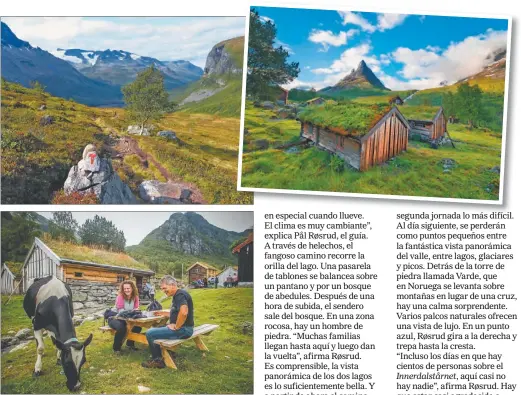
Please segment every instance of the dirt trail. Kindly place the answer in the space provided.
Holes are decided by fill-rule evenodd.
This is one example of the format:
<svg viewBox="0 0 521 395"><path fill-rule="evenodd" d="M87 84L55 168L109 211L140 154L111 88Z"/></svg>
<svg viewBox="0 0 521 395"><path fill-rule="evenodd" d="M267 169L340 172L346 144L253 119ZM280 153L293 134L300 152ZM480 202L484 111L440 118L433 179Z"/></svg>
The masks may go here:
<svg viewBox="0 0 521 395"><path fill-rule="evenodd" d="M140 159L142 167L147 168L151 162L159 171L169 184L174 184L180 188L189 190L193 193L190 198L194 204L206 204L201 192L195 184L185 182L177 176L174 176L151 155L141 149L137 141L129 136L119 137L117 131L113 128L106 125L99 117L95 122L99 125L112 136L112 140L108 145L104 147L111 154L111 158L121 160L128 155L137 155Z"/></svg>

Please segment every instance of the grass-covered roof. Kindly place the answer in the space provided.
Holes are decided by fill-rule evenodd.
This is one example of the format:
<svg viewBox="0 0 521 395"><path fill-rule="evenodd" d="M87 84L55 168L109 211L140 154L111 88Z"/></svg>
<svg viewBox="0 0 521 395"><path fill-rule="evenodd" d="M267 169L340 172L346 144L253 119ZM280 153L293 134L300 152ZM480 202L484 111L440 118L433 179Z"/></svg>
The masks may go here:
<svg viewBox="0 0 521 395"><path fill-rule="evenodd" d="M429 120L429 121L433 120L440 108L439 106L424 106L402 105L399 109L402 114L408 119L419 120Z"/></svg>
<svg viewBox="0 0 521 395"><path fill-rule="evenodd" d="M322 127L326 127L336 132L344 131L344 134L356 137L361 137L368 133L375 124L392 108L387 104L365 104L350 102L337 104L328 102L327 104L316 106L309 106L299 113L299 119L305 122L309 122Z"/></svg>
<svg viewBox="0 0 521 395"><path fill-rule="evenodd" d="M88 246L75 244L59 240L52 239L48 237L42 240L56 255L63 260L69 260L94 263L95 264L114 266L148 271L152 272L150 268L144 264L137 261L133 258L123 252L116 252L95 248Z"/></svg>
<svg viewBox="0 0 521 395"><path fill-rule="evenodd" d="M21 270L23 266L23 262L20 262L6 261L5 264L9 270L10 270L13 275L17 276L21 274Z"/></svg>

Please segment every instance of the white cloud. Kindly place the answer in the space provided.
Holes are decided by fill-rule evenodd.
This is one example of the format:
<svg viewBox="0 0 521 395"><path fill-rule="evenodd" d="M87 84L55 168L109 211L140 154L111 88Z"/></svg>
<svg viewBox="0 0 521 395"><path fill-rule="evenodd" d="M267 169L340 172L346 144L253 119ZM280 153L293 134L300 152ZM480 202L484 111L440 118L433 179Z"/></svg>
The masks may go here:
<svg viewBox="0 0 521 395"><path fill-rule="evenodd" d="M281 86L284 88L289 90L292 89L305 89L305 90L309 89L314 88L317 90L319 90L329 85L324 81L303 81L298 79L294 79L293 81L287 84Z"/></svg>
<svg viewBox="0 0 521 395"><path fill-rule="evenodd" d="M276 41L275 39L274 45L277 47L282 46L283 49L287 51L289 55L294 55L295 53L289 45L277 39Z"/></svg>
<svg viewBox="0 0 521 395"><path fill-rule="evenodd" d="M272 23L274 23L274 20L273 19L266 16L259 16L259 19L263 22L268 22L268 21Z"/></svg>
<svg viewBox="0 0 521 395"><path fill-rule="evenodd" d="M119 18L104 19L84 17L30 17L26 18L10 17L1 19L7 23L19 38L50 52L60 48L78 48L89 50L119 49L140 55L153 57L163 60L173 60L182 59L191 61L199 66L204 67L207 54L213 46L220 41L231 38L244 35L245 17L209 17L133 18Z"/></svg>
<svg viewBox="0 0 521 395"><path fill-rule="evenodd" d="M327 68L323 68L313 69L312 72L316 74L331 74L346 73L357 67L361 60L363 60L374 70L380 66L380 62L376 56L369 54L372 49L371 45L368 43L363 43L361 45L347 49L341 54L340 58L336 60Z"/></svg>
<svg viewBox="0 0 521 395"><path fill-rule="evenodd" d="M359 26L363 30L370 33L374 32L377 28L359 14L353 12L347 11L338 11L339 15L343 18L342 25L353 24Z"/></svg>
<svg viewBox="0 0 521 395"><path fill-rule="evenodd" d="M344 25L351 24L356 25L366 32L371 33L375 32L376 30L381 31L389 30L403 23L408 15L404 14L387 14L385 13L377 14L377 21L376 26L372 24L360 14L358 13L342 11L338 12L342 19L342 24Z"/></svg>
<svg viewBox="0 0 521 395"><path fill-rule="evenodd" d="M390 14L379 14L377 18L377 30L382 31L389 30L403 23L407 16L408 15L402 14Z"/></svg>
<svg viewBox="0 0 521 395"><path fill-rule="evenodd" d="M347 39L356 35L359 31L356 29L351 29L347 31L342 31L335 35L332 31L328 30L327 31L323 30L313 29L308 37L309 41L322 45L322 50L326 52L329 48L329 46L334 46L336 47L347 44Z"/></svg>
<svg viewBox="0 0 521 395"><path fill-rule="evenodd" d="M486 59L488 55L497 49L506 47L507 39L507 31L500 31L489 30L484 34L470 36L459 42L451 44L444 50L428 46L424 49L414 50L401 47L396 49L392 54L393 60L404 65L399 74L408 80L432 81L432 86L436 86L440 82L446 80L451 83L479 72L491 61Z"/></svg>

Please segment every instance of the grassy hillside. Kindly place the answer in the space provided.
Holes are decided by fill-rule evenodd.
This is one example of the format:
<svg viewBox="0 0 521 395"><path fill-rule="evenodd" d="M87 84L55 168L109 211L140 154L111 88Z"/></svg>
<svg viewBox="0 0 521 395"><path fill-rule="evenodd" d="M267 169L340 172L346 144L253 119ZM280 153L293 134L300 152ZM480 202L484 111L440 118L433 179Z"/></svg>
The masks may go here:
<svg viewBox="0 0 521 395"><path fill-rule="evenodd" d="M210 255L212 256L202 255L198 256L186 254L175 250L168 241L164 240L150 239L146 239L139 245L127 247L126 252L138 261L146 263L150 268L158 273L170 273L174 272L176 276L181 277L181 273L184 265L185 274L187 268L194 263L198 261L202 261L218 268L223 268L226 266L237 264L237 258L231 255L227 256Z"/></svg>
<svg viewBox="0 0 521 395"><path fill-rule="evenodd" d="M54 193L62 188L70 168L80 160L84 147L90 143L95 143L101 156L110 156L110 147L121 137L127 135L126 128L131 122L127 120L124 109L94 108L45 94L11 83L3 83L2 88L2 203L19 204L28 203L49 204ZM252 203L252 194L238 193L236 187L237 152L239 141L239 119L212 115L177 112L165 116L161 122L155 124L157 130L174 130L185 145L179 145L154 136L135 136L140 148L157 161L179 180L193 183L202 193L205 200L210 203L231 204ZM164 180L159 171L152 163L147 167L135 156L130 155L122 161L113 161L113 167L136 195L139 185L143 180L152 179ZM39 122L45 114L54 117L54 123L42 127ZM46 105L46 110L39 111L40 105Z"/></svg>
<svg viewBox="0 0 521 395"><path fill-rule="evenodd" d="M149 352L145 345L137 344L139 351L131 352L124 348L121 356L115 357L112 350L113 336L108 333L102 333L97 329L103 325L103 319L86 322L77 328L77 337L82 341L92 332L94 341L87 347L86 356L87 361L81 372L82 392L96 394L139 394L138 385L149 387L151 393L206 394L211 393L253 394L253 333L243 332L243 323L253 323L253 289L234 288L230 289L210 289L188 290L193 298L195 325L216 324L220 327L203 340L210 351L204 353L197 349L192 341L186 342L177 351L176 363L179 370L163 369L146 369L141 367L141 362L149 358ZM24 349L1 355L2 393L45 394L66 393L65 376L60 373L60 367L56 365L56 354L49 336L45 338L45 354L43 358L43 376L35 379L32 374L36 357L34 341L29 342ZM4 305L6 297L2 296L2 336L30 326L30 321L22 309L23 296L14 296L9 305ZM163 308L170 308L171 298L162 303Z"/></svg>
<svg viewBox="0 0 521 395"><path fill-rule="evenodd" d="M392 160L363 172L348 168L341 172L335 172L333 157L327 152L314 147L305 149L300 148L295 152L288 152L274 147L285 142L299 141L300 123L295 121L270 119L276 114L272 111L255 108L249 103L246 108L245 126L249 133L244 141L244 152L242 166L242 187L341 192L376 194L497 200L499 195L499 186L500 176L493 168L500 165L501 157L501 134L486 128L476 128L470 131L460 124L448 124L449 130L457 148L447 145L434 149L425 143L410 140L407 151ZM445 158L456 161L456 167L445 172L442 162ZM265 150L260 150L255 142L260 139L268 140L269 148Z"/></svg>
<svg viewBox="0 0 521 395"><path fill-rule="evenodd" d="M477 78L466 81L472 86L477 84L483 92L482 97L483 111L486 111L486 118L490 120L485 125L498 132L501 132L503 124L504 94L504 80L500 79L482 78ZM450 92L455 93L462 82L452 85L443 87L421 90L414 94L411 99L407 101L407 105L439 106L442 105L443 94Z"/></svg>
<svg viewBox="0 0 521 395"><path fill-rule="evenodd" d="M201 101L188 103L182 106L181 111L188 113L201 113L214 114L229 117L240 117L241 108L242 86L242 78L229 78L226 83L226 87L208 98ZM195 83L188 91L184 93L185 98L190 93L202 89L216 89L220 87L216 82L204 77L203 79Z"/></svg>

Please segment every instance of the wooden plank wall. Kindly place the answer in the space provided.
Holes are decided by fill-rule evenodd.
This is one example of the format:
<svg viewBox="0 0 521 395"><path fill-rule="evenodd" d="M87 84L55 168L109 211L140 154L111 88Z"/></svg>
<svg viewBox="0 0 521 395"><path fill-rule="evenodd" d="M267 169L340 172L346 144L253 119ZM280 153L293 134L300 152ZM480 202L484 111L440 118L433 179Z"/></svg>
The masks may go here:
<svg viewBox="0 0 521 395"><path fill-rule="evenodd" d="M304 137L313 141L315 141L315 137L314 133L313 128L309 123L302 123L301 126L301 135Z"/></svg>
<svg viewBox="0 0 521 395"><path fill-rule="evenodd" d="M362 145L360 166L360 170L364 171L377 164L380 164L397 155L401 152L407 149L408 132L406 127L395 114L392 114L375 132L364 141Z"/></svg>
<svg viewBox="0 0 521 395"><path fill-rule="evenodd" d="M35 278L40 278L52 275L62 279L61 272L53 260L36 244L27 263L24 269L25 278L24 281L25 286L24 289L25 291L32 283Z"/></svg>
<svg viewBox="0 0 521 395"><path fill-rule="evenodd" d="M121 276L125 278L125 280L129 278L128 273L120 273L96 267L90 267L86 266L76 265L63 264L65 281L72 280L80 280L98 282L114 283L118 283L118 276ZM82 273L82 277L77 277L74 273Z"/></svg>
<svg viewBox="0 0 521 395"><path fill-rule="evenodd" d="M434 140L444 136L446 129L446 120L443 113L441 113L435 121L432 127L432 130L431 139Z"/></svg>
<svg viewBox="0 0 521 395"><path fill-rule="evenodd" d="M13 290L14 286L15 278L13 274L8 270L2 267L1 280L1 293L4 294L11 294Z"/></svg>

